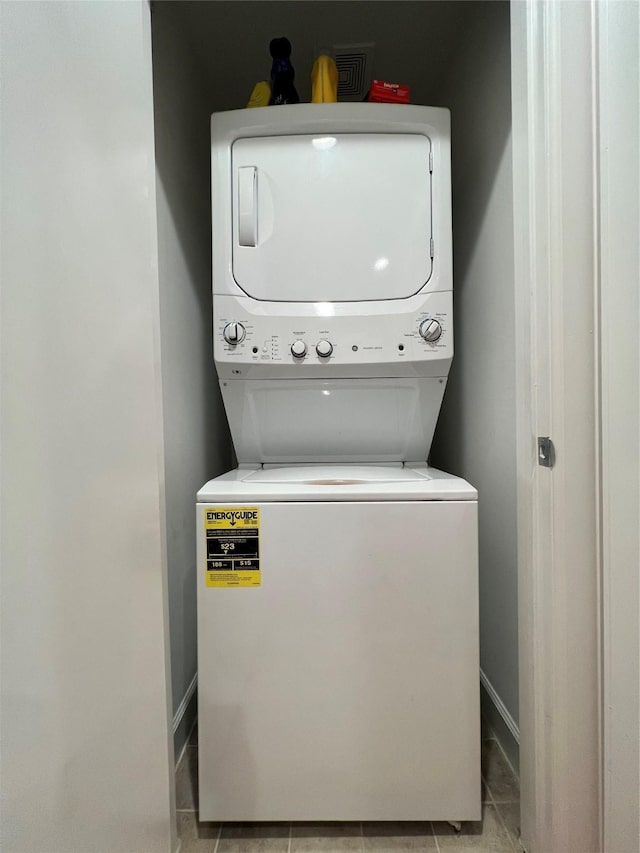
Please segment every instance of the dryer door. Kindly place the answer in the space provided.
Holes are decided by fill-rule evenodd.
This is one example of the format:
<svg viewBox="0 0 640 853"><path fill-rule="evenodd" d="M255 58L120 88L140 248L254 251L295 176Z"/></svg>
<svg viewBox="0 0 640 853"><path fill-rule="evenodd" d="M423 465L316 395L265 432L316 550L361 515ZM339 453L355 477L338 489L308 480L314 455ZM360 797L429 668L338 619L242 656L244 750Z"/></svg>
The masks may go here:
<svg viewBox="0 0 640 853"><path fill-rule="evenodd" d="M431 141L421 134L340 134L322 137L308 135L242 139L235 142L232 151L233 207L233 275L238 285L252 298L271 301L322 302L397 299L416 294L431 276L431 179L429 167Z"/></svg>

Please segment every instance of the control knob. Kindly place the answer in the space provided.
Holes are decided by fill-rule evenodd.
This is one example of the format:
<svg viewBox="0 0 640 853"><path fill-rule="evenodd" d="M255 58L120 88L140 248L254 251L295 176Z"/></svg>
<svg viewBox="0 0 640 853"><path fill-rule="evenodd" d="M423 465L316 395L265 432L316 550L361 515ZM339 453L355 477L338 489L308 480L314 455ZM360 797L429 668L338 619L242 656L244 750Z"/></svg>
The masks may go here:
<svg viewBox="0 0 640 853"><path fill-rule="evenodd" d="M317 343L316 348L317 355L324 358L328 358L332 354L333 350L333 346L328 340L322 340Z"/></svg>
<svg viewBox="0 0 640 853"><path fill-rule="evenodd" d="M425 341L432 343L438 341L442 333L442 326L436 319L428 318L421 323L419 329L420 334Z"/></svg>
<svg viewBox="0 0 640 853"><path fill-rule="evenodd" d="M304 358L307 352L307 347L306 343L302 340L296 340L291 346L291 351L292 355L296 358Z"/></svg>
<svg viewBox="0 0 640 853"><path fill-rule="evenodd" d="M236 322L230 322L223 328L223 336L225 341L230 345L234 346L242 342L246 335L246 330L242 323Z"/></svg>

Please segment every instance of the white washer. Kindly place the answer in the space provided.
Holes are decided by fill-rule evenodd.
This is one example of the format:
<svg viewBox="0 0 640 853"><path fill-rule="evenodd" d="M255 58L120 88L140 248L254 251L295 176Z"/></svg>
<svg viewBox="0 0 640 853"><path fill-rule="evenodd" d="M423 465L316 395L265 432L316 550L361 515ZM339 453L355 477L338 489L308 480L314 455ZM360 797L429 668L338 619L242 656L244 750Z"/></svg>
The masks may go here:
<svg viewBox="0 0 640 853"><path fill-rule="evenodd" d="M477 493L468 483L414 461L427 460L453 352L449 111L414 106L335 104L290 106L239 111L212 116L212 163L214 358L240 468L207 483L198 494L199 811L202 820L476 820L481 813L477 559Z"/></svg>
<svg viewBox="0 0 640 853"><path fill-rule="evenodd" d="M198 493L198 586L200 819L222 821L323 820L476 820L480 818L480 749L478 693L477 494L467 482L432 469L372 466L313 466L235 471L207 483ZM222 563L220 545L231 543L253 568L232 572L238 581L258 582L253 588L208 588L206 568ZM225 528L231 538L207 538L207 516L235 511L240 514L259 512L248 528Z"/></svg>

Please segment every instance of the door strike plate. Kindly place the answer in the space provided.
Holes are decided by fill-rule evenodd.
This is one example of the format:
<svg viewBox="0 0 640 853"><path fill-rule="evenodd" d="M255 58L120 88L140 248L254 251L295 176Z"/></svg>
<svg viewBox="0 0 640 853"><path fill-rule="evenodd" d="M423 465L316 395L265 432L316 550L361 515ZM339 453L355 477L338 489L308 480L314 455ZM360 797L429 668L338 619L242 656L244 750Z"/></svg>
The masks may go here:
<svg viewBox="0 0 640 853"><path fill-rule="evenodd" d="M552 468L555 463L555 451L553 443L550 437L546 436L547 437L538 437L538 464L543 467Z"/></svg>

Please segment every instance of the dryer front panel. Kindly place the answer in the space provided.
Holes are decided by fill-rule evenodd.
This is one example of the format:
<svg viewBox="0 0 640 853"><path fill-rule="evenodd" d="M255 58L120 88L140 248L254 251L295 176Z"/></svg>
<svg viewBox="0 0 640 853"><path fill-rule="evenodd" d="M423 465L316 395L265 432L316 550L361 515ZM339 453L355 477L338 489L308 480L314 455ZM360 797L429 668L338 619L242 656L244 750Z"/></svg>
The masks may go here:
<svg viewBox="0 0 640 853"><path fill-rule="evenodd" d="M359 302L408 298L422 289L432 276L431 240L432 236L431 140L421 133L338 133L330 135L312 134L243 138L232 143L232 269L234 281L246 294L258 300L294 302Z"/></svg>
<svg viewBox="0 0 640 853"><path fill-rule="evenodd" d="M221 381L221 390L232 434L237 459L240 464L291 463L397 462L427 459L446 384L445 377L424 378L308 380L282 379Z"/></svg>

